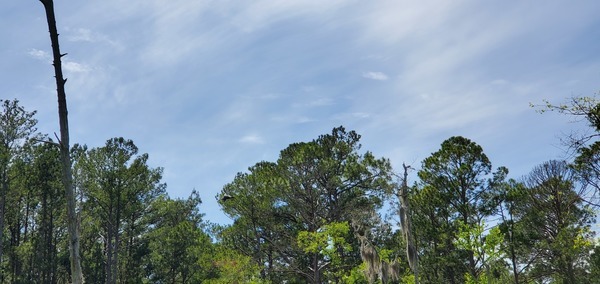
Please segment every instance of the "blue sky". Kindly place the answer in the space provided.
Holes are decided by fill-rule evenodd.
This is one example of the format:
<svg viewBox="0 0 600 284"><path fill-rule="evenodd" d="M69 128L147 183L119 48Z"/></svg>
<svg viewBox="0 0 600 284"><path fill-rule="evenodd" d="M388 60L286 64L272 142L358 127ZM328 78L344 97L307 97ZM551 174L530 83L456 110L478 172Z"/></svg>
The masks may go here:
<svg viewBox="0 0 600 284"><path fill-rule="evenodd" d="M399 171L403 162L418 168L422 160L438 149L442 141L454 135L466 136L481 145L495 167L507 166L515 179L529 172L532 167L547 160L566 158L559 138L586 125L557 114L538 114L528 106L546 99L559 103L572 96L591 96L600 91L600 1L588 1L237 1L151 0L55 1L62 51L69 54L64 58L72 142L101 147L108 138L122 136L133 140L142 152L150 153L150 165L162 167L170 196L186 198L194 187L203 199L202 211L210 222L230 223L217 206L214 195L239 172L262 160L275 161L281 149L294 142L309 141L341 124L361 134L363 148L390 159ZM45 133L58 132L56 96L50 59L50 45L43 7L38 0L4 2L0 14L2 99L18 98L28 110L38 110L39 130Z"/></svg>

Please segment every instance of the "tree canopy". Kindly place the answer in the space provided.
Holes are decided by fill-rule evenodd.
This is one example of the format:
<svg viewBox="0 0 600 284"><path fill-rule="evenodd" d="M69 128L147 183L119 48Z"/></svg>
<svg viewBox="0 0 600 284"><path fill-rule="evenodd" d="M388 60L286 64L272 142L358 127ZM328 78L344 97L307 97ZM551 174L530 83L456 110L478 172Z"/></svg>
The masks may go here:
<svg viewBox="0 0 600 284"><path fill-rule="evenodd" d="M192 190L188 198L170 198L162 180L163 168L149 166L150 154L142 153L134 141L120 137L108 139L103 146L91 148L77 144L71 148L77 214L81 230L82 271L88 283L533 283L595 283L598 273L598 249L592 225L595 221L595 208L587 194L597 181L594 143L586 144L572 162L551 160L533 168L527 176L509 179L507 167L493 167L482 146L465 137L453 136L442 142L439 149L424 159L411 182L405 165L403 175L394 172L390 161L362 148L360 135L341 126L310 141L293 143L281 151L276 161L260 161L239 173L215 196L222 209L232 220L231 224L211 224L202 213L201 190ZM35 112L27 111L15 101L6 102L0 117L20 122L0 124L0 135L10 142L2 143L2 198L3 206L0 266L2 282L19 283L65 283L71 279L68 248L66 202L62 189L61 158L58 146L44 141L36 130ZM392 219L385 213L398 208Z"/></svg>

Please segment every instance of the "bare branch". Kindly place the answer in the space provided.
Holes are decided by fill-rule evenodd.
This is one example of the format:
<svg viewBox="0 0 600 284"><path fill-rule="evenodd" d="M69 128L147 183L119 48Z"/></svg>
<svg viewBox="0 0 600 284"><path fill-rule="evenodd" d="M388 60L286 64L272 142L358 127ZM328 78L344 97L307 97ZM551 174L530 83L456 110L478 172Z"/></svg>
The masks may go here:
<svg viewBox="0 0 600 284"><path fill-rule="evenodd" d="M32 138L32 140L37 142L49 144L51 145L60 147L60 144L52 141L50 140L46 140L34 138L33 140Z"/></svg>

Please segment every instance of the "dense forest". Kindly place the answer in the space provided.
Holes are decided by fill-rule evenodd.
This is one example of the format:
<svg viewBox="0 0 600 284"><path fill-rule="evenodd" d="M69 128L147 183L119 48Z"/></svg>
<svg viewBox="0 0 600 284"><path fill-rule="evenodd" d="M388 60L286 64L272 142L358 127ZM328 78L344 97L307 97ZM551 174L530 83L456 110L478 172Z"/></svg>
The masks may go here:
<svg viewBox="0 0 600 284"><path fill-rule="evenodd" d="M506 167L494 168L481 146L465 137L450 137L417 168L393 169L389 160L362 149L359 134L339 126L311 141L294 143L282 150L277 161L260 161L225 185L217 197L223 211L234 220L231 225L212 224L202 218L199 194L194 190L187 199L170 199L161 180L162 169L148 166L149 154L141 153L132 140L111 137L102 147L92 148L76 144L71 148L73 178L81 242L82 271L87 283L600 283L600 250L593 231L600 177L600 143L594 140L600 130L599 103L595 98L575 98L569 104L539 108L585 117L595 132L585 137L568 137L564 140L576 150L573 161L551 160L535 167L526 176L510 179ZM66 202L61 181L61 163L59 149L46 134L37 132L36 112L28 110L16 100L2 100L0 114L0 283L70 283Z"/></svg>
<svg viewBox="0 0 600 284"><path fill-rule="evenodd" d="M67 54L60 53L52 0L41 0L46 12L52 45L58 97L61 135L54 138L37 130L36 112L21 105L17 99L0 101L0 283L84 283L155 283L535 283L600 283L600 249L595 230L600 178L600 103L596 97L576 97L564 104L536 106L539 112L554 111L581 118L590 124L590 134L565 136L564 141L573 155L571 160L550 160L532 168L527 175L510 178L508 166L494 167L481 146L466 137L454 136L442 141L439 149L423 160L418 168L405 165L400 169L393 169L391 161L362 148L360 134L340 126L309 141L294 143L280 151L277 161L260 161L239 173L215 197L232 224L215 224L204 219L199 191L192 190L188 198L171 199L162 180L163 168L148 165L149 154L141 152L134 141L121 137L109 138L103 146L94 148L69 142L66 102L60 58Z"/></svg>

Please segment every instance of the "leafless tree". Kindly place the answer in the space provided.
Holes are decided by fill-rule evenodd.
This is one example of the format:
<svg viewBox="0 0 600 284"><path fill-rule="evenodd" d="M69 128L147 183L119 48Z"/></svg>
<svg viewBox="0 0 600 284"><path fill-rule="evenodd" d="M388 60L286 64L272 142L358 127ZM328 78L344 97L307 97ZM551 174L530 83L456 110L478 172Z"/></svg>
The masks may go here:
<svg viewBox="0 0 600 284"><path fill-rule="evenodd" d="M40 0L45 9L50 36L53 54L53 63L57 88L60 135L59 143L63 172L62 179L65 190L65 195L67 203L67 217L69 240L71 279L73 284L83 283L83 276L81 268L80 251L80 243L79 224L76 212L76 204L73 185L69 140L68 117L65 88L65 84L67 80L63 77L61 59L65 54L60 53L58 35L54 10L53 0Z"/></svg>

